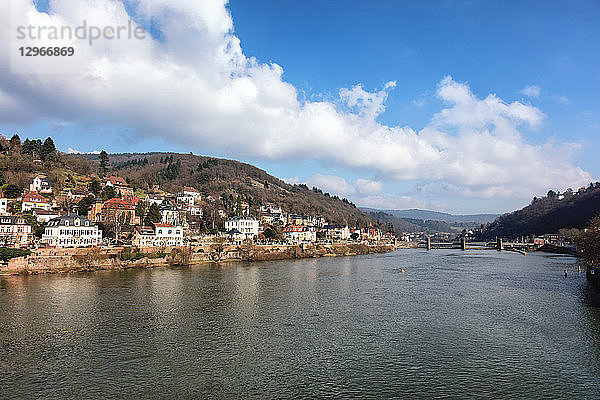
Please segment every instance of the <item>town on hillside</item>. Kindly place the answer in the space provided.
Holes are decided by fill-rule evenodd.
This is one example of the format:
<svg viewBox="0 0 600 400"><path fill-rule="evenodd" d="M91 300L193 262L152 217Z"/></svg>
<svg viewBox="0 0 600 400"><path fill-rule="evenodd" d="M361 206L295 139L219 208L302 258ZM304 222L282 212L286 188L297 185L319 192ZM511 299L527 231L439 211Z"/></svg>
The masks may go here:
<svg viewBox="0 0 600 400"><path fill-rule="evenodd" d="M61 157L50 137L43 142L26 139L23 143L16 135L9 140L4 139L2 151L5 156L22 163L29 162L31 167L23 165L2 177L2 196L0 200L0 247L28 249L115 247L131 246L139 249L207 246L219 241L234 247L249 243L261 245L299 245L349 243L362 244L395 244L396 236L377 227L367 226L360 227L328 221L324 216L288 212L281 205L272 203L250 204L247 196L229 191L219 196L203 192L192 186L181 186L176 192L164 190L158 183L145 190L131 185L108 165L109 157L105 151L98 155L99 161L97 171L63 176L53 172L62 167L57 159ZM53 163L53 168L42 168Z"/></svg>

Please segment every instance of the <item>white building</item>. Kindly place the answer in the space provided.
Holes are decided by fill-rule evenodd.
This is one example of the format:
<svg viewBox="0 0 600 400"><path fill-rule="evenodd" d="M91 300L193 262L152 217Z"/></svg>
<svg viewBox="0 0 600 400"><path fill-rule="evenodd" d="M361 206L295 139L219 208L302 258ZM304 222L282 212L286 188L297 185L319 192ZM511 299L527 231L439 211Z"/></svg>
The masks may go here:
<svg viewBox="0 0 600 400"><path fill-rule="evenodd" d="M102 240L102 231L93 222L86 218L73 214L67 215L52 219L48 223L42 238L42 242L52 247L82 247L97 246L101 244Z"/></svg>
<svg viewBox="0 0 600 400"><path fill-rule="evenodd" d="M196 216L201 218L203 215L203 210L201 206L199 205L189 205L189 203L186 207L186 211L190 213L190 215Z"/></svg>
<svg viewBox="0 0 600 400"><path fill-rule="evenodd" d="M32 238L32 227L23 217L8 215L4 216L0 216L0 246L12 246L19 247L27 246Z"/></svg>
<svg viewBox="0 0 600 400"><path fill-rule="evenodd" d="M270 214L280 214L283 212L281 207L279 205L273 204L262 204L261 207L261 213Z"/></svg>
<svg viewBox="0 0 600 400"><path fill-rule="evenodd" d="M178 193L176 200L178 203L182 203L186 204L193 205L197 202L201 201L201 193L194 188L190 187L184 187L182 192Z"/></svg>
<svg viewBox="0 0 600 400"><path fill-rule="evenodd" d="M252 239L259 234L259 225L260 221L254 217L245 215L233 217L225 221L225 229L228 233L229 231L236 230L245 235L245 238L249 238Z"/></svg>
<svg viewBox="0 0 600 400"><path fill-rule="evenodd" d="M291 243L311 243L316 241L316 228L312 227L293 225L288 225L283 229L283 233L286 240Z"/></svg>
<svg viewBox="0 0 600 400"><path fill-rule="evenodd" d="M134 234L133 245L140 247L164 247L183 246L183 227L179 226L175 226L170 224L157 223L147 227L137 227Z"/></svg>
<svg viewBox="0 0 600 400"><path fill-rule="evenodd" d="M52 185L50 180L36 176L36 177L30 180L29 190L33 192L33 191L41 193L52 193Z"/></svg>
<svg viewBox="0 0 600 400"><path fill-rule="evenodd" d="M350 230L347 226L338 224L332 225L327 225L323 228L325 232L327 239L336 240L346 240L350 238Z"/></svg>
<svg viewBox="0 0 600 400"><path fill-rule="evenodd" d="M160 206L163 202L163 198L161 195L157 194L147 194L145 198L145 200L149 205L156 204Z"/></svg>
<svg viewBox="0 0 600 400"><path fill-rule="evenodd" d="M52 219L56 218L60 216L60 212L56 210L47 210L36 208L37 209L33 209L32 213L37 219L37 221L42 222L48 222Z"/></svg>
<svg viewBox="0 0 600 400"><path fill-rule="evenodd" d="M160 207L161 219L161 223L173 225L177 226L182 224L182 222L179 209L175 206L169 204L165 204Z"/></svg>

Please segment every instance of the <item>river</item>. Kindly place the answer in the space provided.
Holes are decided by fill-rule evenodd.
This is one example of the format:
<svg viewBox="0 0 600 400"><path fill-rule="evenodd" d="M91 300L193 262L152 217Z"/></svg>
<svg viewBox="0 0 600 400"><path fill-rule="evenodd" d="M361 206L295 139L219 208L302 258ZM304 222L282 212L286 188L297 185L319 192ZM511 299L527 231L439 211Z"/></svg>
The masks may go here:
<svg viewBox="0 0 600 400"><path fill-rule="evenodd" d="M239 263L188 268L115 271L0 278L0 398L96 399L101 398L357 398L600 399L600 312L598 294L587 286L584 271L578 273L576 260L570 257L506 252L408 249L385 254L245 264Z"/></svg>

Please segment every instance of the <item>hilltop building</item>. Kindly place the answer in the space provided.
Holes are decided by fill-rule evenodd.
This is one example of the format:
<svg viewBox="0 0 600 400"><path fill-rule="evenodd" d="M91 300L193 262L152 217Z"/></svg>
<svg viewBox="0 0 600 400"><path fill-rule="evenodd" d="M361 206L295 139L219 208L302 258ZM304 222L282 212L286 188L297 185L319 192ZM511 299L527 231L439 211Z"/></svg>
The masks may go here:
<svg viewBox="0 0 600 400"><path fill-rule="evenodd" d="M129 187L124 179L120 177L114 176L109 176L105 182L105 186L110 186L114 187L116 192L122 197L133 196L133 188Z"/></svg>
<svg viewBox="0 0 600 400"><path fill-rule="evenodd" d="M46 198L35 191L30 191L27 195L23 197L22 204L22 212L30 211L37 208L37 209L50 210L52 206L50 202Z"/></svg>
<svg viewBox="0 0 600 400"><path fill-rule="evenodd" d="M52 193L52 186L51 181L45 178L39 177L41 176L36 176L36 177L30 180L29 186L29 190L32 192L36 192L48 194L48 193Z"/></svg>

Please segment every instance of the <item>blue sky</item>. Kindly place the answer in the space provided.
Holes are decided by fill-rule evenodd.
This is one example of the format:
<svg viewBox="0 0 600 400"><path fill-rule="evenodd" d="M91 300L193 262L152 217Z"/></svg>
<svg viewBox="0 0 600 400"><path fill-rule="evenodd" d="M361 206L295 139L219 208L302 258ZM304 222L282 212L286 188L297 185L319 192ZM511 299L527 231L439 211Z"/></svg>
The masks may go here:
<svg viewBox="0 0 600 400"><path fill-rule="evenodd" d="M600 130L600 53L600 2L419 1L230 1L224 13L162 0L171 11L157 16L157 30L167 38L161 50L191 67L199 80L208 79L201 74L214 66L204 60L190 60L190 53L210 54L214 34L239 40L240 48L235 57L255 58L258 66L243 67L244 73L259 88L277 86L286 94L290 84L296 91L299 107L278 91L268 102L278 100L292 111L307 104L333 105L347 122L346 129L357 129L353 137L368 137L373 131L409 127L414 133L393 143L400 149L398 160L423 150L423 156L415 156L414 165L433 165L428 173L409 172L392 161L379 163L377 152L385 150L385 146L365 149L365 162L356 161L362 154L359 148L354 156L337 157L334 140L324 140L323 146L297 145L285 142L286 128L298 133L295 142L302 143L302 129L270 117L264 120L249 114L252 106L239 115L240 126L201 107L172 120L166 105L143 101L138 104L116 102L115 108L138 110L147 104L162 115L163 131L185 119L187 124L176 134L150 132L156 124L132 117L125 116L111 108L92 104L80 106L85 88L37 94L17 82L22 76L5 73L0 88L39 107L28 115L24 105L19 118L0 113L0 130L8 136L17 130L24 137L54 137L61 150L92 151L102 149L112 152L179 151L241 159L289 181L306 182L346 196L360 205L385 208L428 208L459 213L504 212L519 208L549 189L562 190L600 177L598 134ZM474 148L463 157L473 161L455 165L452 159L461 159L466 139L446 147L445 137L466 137L479 134L473 144L498 139L498 145L492 149ZM350 103L353 95L371 104L376 93L383 95L382 108L368 122L353 117L363 109ZM271 132L270 141L251 150L245 137L261 130L245 132L248 125L244 118ZM465 113L477 113L491 94L495 100L484 123L476 128L463 118ZM168 26L178 18L207 22L207 28L181 33ZM453 168L479 175L469 184L447 173L436 172ZM59 16L62 0L38 5L38 9ZM262 66L280 77L275 84L255 71ZM282 140L288 148L279 155L263 149ZM463 108L455 101L454 90L473 100ZM233 31L210 25L216 19L233 22ZM503 170L515 177L486 184L486 178L501 175ZM495 113L500 106L513 104L526 110ZM360 90L341 100L340 91L361 84ZM488 151L495 153L488 166L475 156ZM159 97L172 90L157 84L151 95ZM424 141L420 146L402 148L402 141ZM498 154L513 145L527 150L506 150L512 158ZM43 82L55 81L54 75L39 75ZM339 150L353 152L351 139ZM219 141L217 132L227 132L228 141ZM523 170L541 179L523 178ZM332 145L332 151L320 153L319 148ZM518 162L524 163L521 169L510 170ZM193 121L189 115L208 115ZM200 103L205 95L196 91ZM433 148L438 155L425 155ZM328 135L325 128L316 137ZM383 89L390 80L396 84ZM448 155L438 162L439 154ZM64 107L55 106L64 99ZM140 98L150 96L140 91Z"/></svg>

